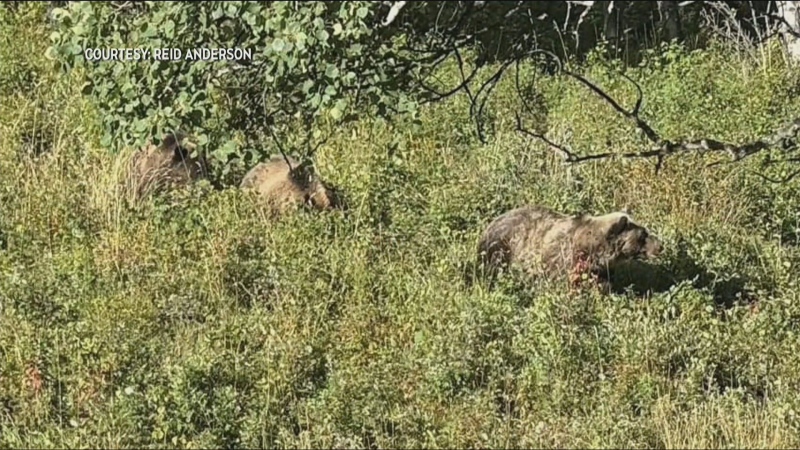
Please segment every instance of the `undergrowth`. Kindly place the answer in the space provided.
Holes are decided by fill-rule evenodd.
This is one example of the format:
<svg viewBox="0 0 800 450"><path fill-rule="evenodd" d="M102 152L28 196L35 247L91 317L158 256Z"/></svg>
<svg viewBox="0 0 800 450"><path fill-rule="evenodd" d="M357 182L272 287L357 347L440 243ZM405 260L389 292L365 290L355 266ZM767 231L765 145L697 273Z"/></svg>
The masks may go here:
<svg viewBox="0 0 800 450"><path fill-rule="evenodd" d="M672 158L657 176L652 161L600 161L566 169L549 149L514 132L512 109L517 107L512 78L501 82L492 104L496 125L486 145L475 139L463 96L424 110L419 128L363 121L341 131L317 153L320 173L348 192L348 212L299 212L277 221L267 221L252 199L235 189L215 190L203 183L153 199L135 212L115 200L110 179L115 157L99 146L97 118L75 79L54 77L37 48L22 53L7 47L44 30L7 23L0 50L20 71L0 71L2 86L14 92L0 99L0 444L12 448L286 447L408 448L522 447L797 448L800 428L800 307L797 181L773 185L756 176L761 160L706 168L711 157ZM544 282L527 286L510 278L493 289L464 281L465 266L474 259L478 234L496 214L525 203L540 203L569 212L605 212L626 207L665 242L666 253L655 267L632 267L621 291L605 297ZM702 136L740 142L772 130L800 111L796 79L780 57L758 61L735 60L719 48L692 52L669 47L629 73L645 91L644 114L665 137ZM545 107L550 136L584 151L639 150L646 143L602 100L569 79L539 76L531 82ZM636 92L597 59L586 64L585 72L628 106Z"/></svg>

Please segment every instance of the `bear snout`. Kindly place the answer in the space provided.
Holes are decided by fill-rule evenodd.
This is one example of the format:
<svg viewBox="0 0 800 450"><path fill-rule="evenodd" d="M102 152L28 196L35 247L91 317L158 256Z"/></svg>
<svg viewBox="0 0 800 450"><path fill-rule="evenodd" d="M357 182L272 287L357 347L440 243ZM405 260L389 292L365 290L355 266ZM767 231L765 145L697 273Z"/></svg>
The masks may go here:
<svg viewBox="0 0 800 450"><path fill-rule="evenodd" d="M645 247L645 251L647 258L652 259L658 257L662 253L663 249L663 245L659 240L654 238L650 238L649 241Z"/></svg>

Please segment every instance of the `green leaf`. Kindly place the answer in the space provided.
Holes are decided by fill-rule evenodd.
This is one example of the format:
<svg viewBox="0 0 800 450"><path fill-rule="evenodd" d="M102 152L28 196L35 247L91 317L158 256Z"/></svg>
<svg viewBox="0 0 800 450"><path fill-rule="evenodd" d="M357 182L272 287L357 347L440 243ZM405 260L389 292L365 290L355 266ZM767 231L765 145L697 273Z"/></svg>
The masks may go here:
<svg viewBox="0 0 800 450"><path fill-rule="evenodd" d="M335 106L331 108L329 113L331 117L335 120L339 120L342 116L343 112Z"/></svg>
<svg viewBox="0 0 800 450"><path fill-rule="evenodd" d="M312 109L315 109L319 107L321 102L321 97L319 93L314 93L309 102Z"/></svg>
<svg viewBox="0 0 800 450"><path fill-rule="evenodd" d="M286 47L286 44L284 40L280 38L275 38L277 39L273 40L272 45L271 45L273 50L278 53L282 53Z"/></svg>
<svg viewBox="0 0 800 450"><path fill-rule="evenodd" d="M174 38L175 23L172 19L168 20L164 23L164 31L165 37L170 38Z"/></svg>
<svg viewBox="0 0 800 450"><path fill-rule="evenodd" d="M194 136L196 142L198 146L204 146L208 144L209 140L209 138L207 134L203 133L199 133Z"/></svg>
<svg viewBox="0 0 800 450"><path fill-rule="evenodd" d="M332 64L328 64L325 71L325 76L328 78L332 79L336 79L339 75L339 68Z"/></svg>
<svg viewBox="0 0 800 450"><path fill-rule="evenodd" d="M335 104L334 108L343 113L346 111L348 104L347 100L342 98L343 99L338 99Z"/></svg>
<svg viewBox="0 0 800 450"><path fill-rule="evenodd" d="M249 12L246 12L242 14L242 18L247 24L251 26L255 26L257 18L255 15Z"/></svg>

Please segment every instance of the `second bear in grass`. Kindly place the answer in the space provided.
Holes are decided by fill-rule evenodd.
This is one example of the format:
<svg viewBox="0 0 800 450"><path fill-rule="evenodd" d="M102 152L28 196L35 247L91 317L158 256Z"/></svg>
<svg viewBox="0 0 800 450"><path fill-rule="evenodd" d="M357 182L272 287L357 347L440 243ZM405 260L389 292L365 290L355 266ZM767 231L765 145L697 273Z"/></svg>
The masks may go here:
<svg viewBox="0 0 800 450"><path fill-rule="evenodd" d="M344 207L336 189L323 182L317 175L309 164L300 164L295 158L278 155L272 155L269 160L258 164L247 172L240 184L240 189L257 193L274 215L282 215L291 210L305 205L318 210L327 210Z"/></svg>
<svg viewBox="0 0 800 450"><path fill-rule="evenodd" d="M567 276L577 270L582 270L597 279L602 289L608 291L609 272L619 262L637 259L649 260L658 257L662 250L662 245L659 239L651 234L647 229L633 221L627 213L615 212L603 215L567 215L542 206L526 206L508 211L494 219L480 237L478 247L479 261L491 276L496 274L498 269L516 265L530 277L544 277Z"/></svg>
<svg viewBox="0 0 800 450"><path fill-rule="evenodd" d="M207 162L203 156L192 155L194 147L191 143L187 142L189 137L182 133L166 133L160 145L156 146L152 144L131 154L127 160L129 165L126 186L130 195L136 200L141 199L153 193L160 192L166 188L185 185L207 176L208 168Z"/></svg>

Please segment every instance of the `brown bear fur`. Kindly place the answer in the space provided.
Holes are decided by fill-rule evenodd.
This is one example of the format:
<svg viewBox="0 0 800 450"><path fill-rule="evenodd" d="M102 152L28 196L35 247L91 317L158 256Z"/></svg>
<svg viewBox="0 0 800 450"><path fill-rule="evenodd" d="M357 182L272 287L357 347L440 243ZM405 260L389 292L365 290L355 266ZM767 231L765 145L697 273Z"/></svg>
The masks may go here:
<svg viewBox="0 0 800 450"><path fill-rule="evenodd" d="M662 252L662 243L646 229L634 222L628 214L620 212L594 216L586 214L568 215L540 206L527 206L508 211L493 220L480 237L478 246L479 262L493 275L497 273L497 269L517 264L528 276L565 276L577 267L581 267L601 281L601 288L607 289L608 272L619 262L635 259L653 259Z"/></svg>
<svg viewBox="0 0 800 450"><path fill-rule="evenodd" d="M268 161L260 163L248 171L240 183L240 189L257 193L265 202L274 215L281 215L302 205L306 205L318 210L327 210L342 207L335 189L323 183L308 165L301 165L295 158L273 155ZM292 166L287 165L287 159Z"/></svg>
<svg viewBox="0 0 800 450"><path fill-rule="evenodd" d="M139 199L168 188L186 185L191 182L206 177L208 172L208 166L204 157L197 157L190 154L192 147L184 142L186 136L181 133L170 133L165 135L160 145L156 146L151 144L135 152L130 159L127 181L127 188L134 199Z"/></svg>

